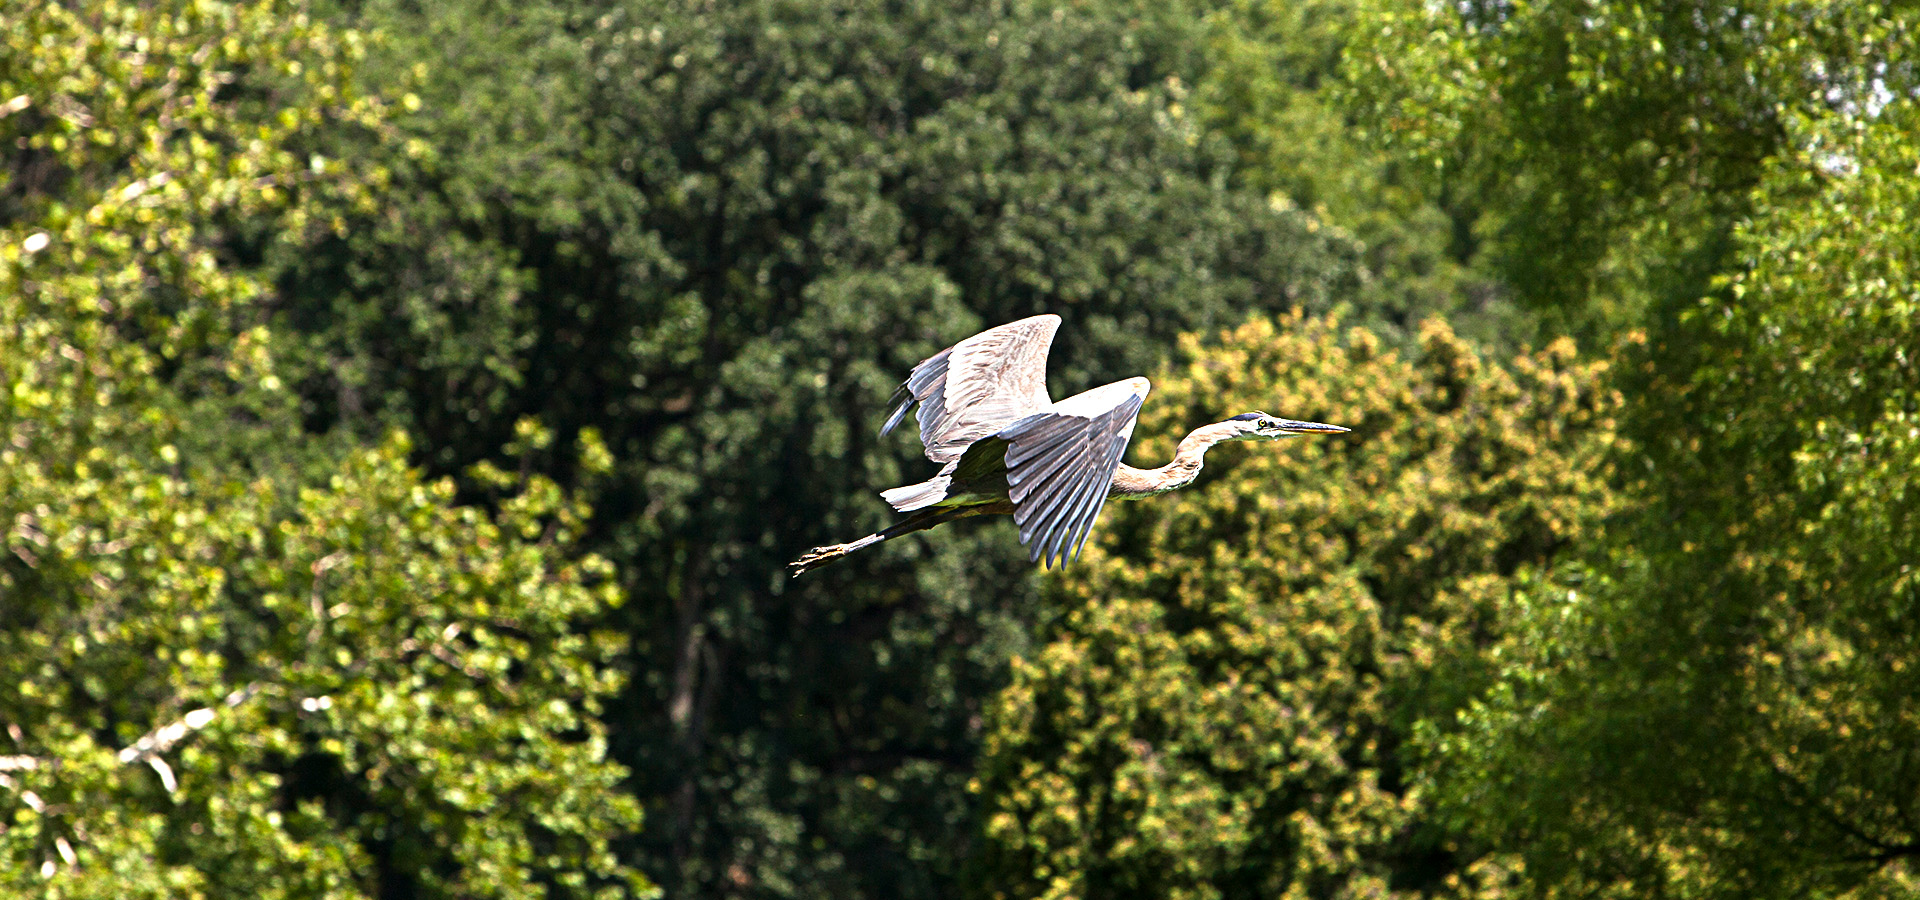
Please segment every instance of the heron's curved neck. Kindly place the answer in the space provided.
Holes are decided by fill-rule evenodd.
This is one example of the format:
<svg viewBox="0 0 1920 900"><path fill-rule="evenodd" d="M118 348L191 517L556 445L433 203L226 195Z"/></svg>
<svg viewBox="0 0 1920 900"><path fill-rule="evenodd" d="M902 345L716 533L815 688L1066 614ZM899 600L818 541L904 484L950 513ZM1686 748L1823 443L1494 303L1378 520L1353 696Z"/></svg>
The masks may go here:
<svg viewBox="0 0 1920 900"><path fill-rule="evenodd" d="M1156 469L1139 469L1122 463L1114 473L1110 496L1118 498L1136 498L1156 495L1183 487L1192 482L1202 469L1204 454L1212 446L1235 436L1238 432L1234 422L1209 424L1196 429L1181 441L1171 462Z"/></svg>

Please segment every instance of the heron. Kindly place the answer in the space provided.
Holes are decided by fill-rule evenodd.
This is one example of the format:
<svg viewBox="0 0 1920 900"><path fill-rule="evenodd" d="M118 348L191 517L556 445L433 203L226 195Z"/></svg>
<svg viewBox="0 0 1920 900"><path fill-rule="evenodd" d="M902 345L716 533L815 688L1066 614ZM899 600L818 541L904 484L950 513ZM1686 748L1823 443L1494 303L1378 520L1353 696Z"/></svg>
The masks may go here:
<svg viewBox="0 0 1920 900"><path fill-rule="evenodd" d="M1336 425L1286 419L1255 410L1196 428L1179 443L1172 462L1155 469L1138 469L1121 461L1151 383L1139 376L1097 387L1057 402L1051 400L1045 384L1046 362L1061 317L1045 313L995 327L965 339L919 363L896 392L881 436L894 430L915 407L925 456L943 467L929 480L880 492L896 512L912 514L884 530L850 542L814 548L788 565L794 576L891 539L971 516L1012 514L1030 561L1051 567L1075 559L1108 499L1131 500L1159 495L1191 484L1202 469L1204 454L1215 445L1239 441L1274 441L1298 435L1344 433L1351 429Z"/></svg>

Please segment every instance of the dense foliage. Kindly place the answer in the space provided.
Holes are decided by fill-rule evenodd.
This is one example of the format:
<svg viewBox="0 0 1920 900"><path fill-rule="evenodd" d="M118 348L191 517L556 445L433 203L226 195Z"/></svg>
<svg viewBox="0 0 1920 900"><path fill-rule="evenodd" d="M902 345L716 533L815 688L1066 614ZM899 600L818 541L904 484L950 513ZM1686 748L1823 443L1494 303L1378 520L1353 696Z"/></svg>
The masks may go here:
<svg viewBox="0 0 1920 900"><path fill-rule="evenodd" d="M334 449L299 436L296 399L278 382L273 334L256 325L264 286L232 265L233 221L256 233L300 237L326 208L372 205L366 185L298 149L319 127L385 128L381 103L354 93L345 76L357 38L273 7L92 5L85 13L11 5L2 59L13 110L0 126L15 152L0 247L0 435L0 520L7 527L0 565L0 805L0 888L13 897L580 896L645 889L647 883L610 853L613 841L639 824L593 714L618 681L604 662L619 641L574 627L619 599L606 563L570 551L580 514L549 480L494 477L515 494L493 516L449 506L451 487L410 470L405 440Z"/></svg>
<svg viewBox="0 0 1920 900"><path fill-rule="evenodd" d="M1690 301L1713 275L1731 264L1728 231L1751 210L1751 196L1771 161L1796 147L1795 120L1874 103L1876 78L1905 82L1900 33L1886 31L1887 4L1792 0L1685 0L1681 2L1463 3L1442 8L1412 0L1386 0L1370 6L1349 56L1349 101L1375 136L1479 212L1471 228L1507 292L1560 326L1602 331L1638 325L1650 306L1679 296Z"/></svg>
<svg viewBox="0 0 1920 900"><path fill-rule="evenodd" d="M1912 894L1919 847L1912 669L1920 664L1914 621L1913 422L1920 405L1915 366L1915 142L1915 12L1910 5L1771 2L1397 10L1383 17L1371 66L1377 95L1415 101L1376 125L1428 153L1446 147L1493 196L1512 195L1489 230L1503 246L1510 280L1534 300L1560 304L1568 316L1638 324L1644 332L1620 346L1624 433L1636 439L1616 488L1645 500L1587 552L1585 574L1535 590L1488 655L1501 661L1497 680L1458 722L1430 722L1431 781L1454 823L1520 860L1533 890L1569 896L1891 896Z"/></svg>
<svg viewBox="0 0 1920 900"><path fill-rule="evenodd" d="M1188 342L1189 362L1157 386L1144 454L1168 453L1179 424L1232 415L1234 402L1273 397L1291 414L1351 422L1353 434L1214 450L1200 489L1161 502L1124 505L1091 552L1087 574L1055 580L1058 615L998 699L979 777L988 844L980 893L997 897L1225 897L1418 895L1483 877L1432 824L1401 753L1415 722L1459 707L1461 686L1480 679L1479 643L1502 630L1515 579L1533 578L1593 532L1612 502L1606 476L1618 399L1600 384L1601 365L1576 362L1570 341L1502 365L1489 363L1436 321L1424 327L1417 352L1403 357L1360 329L1343 334L1334 321L1291 317L1276 324L1256 320L1210 347Z"/></svg>
<svg viewBox="0 0 1920 900"><path fill-rule="evenodd" d="M877 439L878 407L913 363L981 327L1050 309L1066 316L1052 370L1062 392L1149 371L1184 330L1225 327L1254 309L1330 306L1354 282L1350 243L1316 231L1313 219L1228 184L1227 161L1183 110L1177 71L1200 32L1130 17L1126 10L1013 3L634 3L517 15L460 3L367 7L391 42L374 69L423 98L416 130L436 159L392 165L417 201L387 203L336 239L288 253L279 274L289 322L318 347L302 382L322 420L370 431L404 425L446 471L496 454L518 418L537 415L567 442L580 428L599 428L617 462L594 486L594 546L619 564L632 600L614 623L634 635L631 690L607 720L652 814L640 849L667 886L706 896L948 896L971 828L966 797L983 707L1036 606L1022 551L1004 530L955 530L929 545L906 541L791 583L782 565L806 547L875 531L890 515L872 491L925 477L912 438ZM526 79L475 79L474 70L522 70ZM545 470L570 479L563 458Z"/></svg>
<svg viewBox="0 0 1920 900"><path fill-rule="evenodd" d="M1497 691L1444 743L1449 786L1462 818L1527 856L1529 869L1579 894L1603 886L1701 896L1804 897L1858 889L1864 897L1909 895L1918 888L1910 861L1920 852L1920 707L1912 672L1920 663L1915 564L1920 545L1913 509L1920 452L1920 383L1914 354L1920 345L1920 253L1907 224L1920 206L1920 171L1910 107L1871 120L1829 122L1814 133L1816 152L1778 162L1736 237L1738 266L1674 323L1665 343L1645 353L1650 508L1596 567L1594 578L1506 647L1510 667ZM1676 351L1696 365L1675 374Z"/></svg>
<svg viewBox="0 0 1920 900"><path fill-rule="evenodd" d="M1429 177L1430 161L1392 152L1369 140L1352 96L1366 76L1345 62L1349 45L1367 45L1370 6L1348 0L1192 0L1206 27L1207 63L1194 89L1192 102L1207 131L1236 153L1235 180L1268 194L1272 202L1309 210L1320 224L1360 244L1362 276L1351 307L1354 321L1403 342L1429 317L1444 316L1458 333L1510 350L1533 329L1534 317L1517 308L1507 284L1481 270L1490 266L1477 235L1478 198L1444 178Z"/></svg>
<svg viewBox="0 0 1920 900"><path fill-rule="evenodd" d="M1894 897L1920 891L1915 519L1920 161L1913 4L1806 0L1438 4L1413 0L565 0L0 0L0 893L28 896L629 896L720 897ZM1038 577L1005 524L969 522L888 544L792 582L781 565L809 545L859 537L893 518L873 492L931 472L909 435L875 436L886 395L917 360L983 327L1042 311L1063 315L1050 381L1055 396L1136 374L1154 377L1135 460L1156 464L1190 426L1252 408L1354 425L1353 434L1220 449L1186 492L1111 509L1084 560Z"/></svg>

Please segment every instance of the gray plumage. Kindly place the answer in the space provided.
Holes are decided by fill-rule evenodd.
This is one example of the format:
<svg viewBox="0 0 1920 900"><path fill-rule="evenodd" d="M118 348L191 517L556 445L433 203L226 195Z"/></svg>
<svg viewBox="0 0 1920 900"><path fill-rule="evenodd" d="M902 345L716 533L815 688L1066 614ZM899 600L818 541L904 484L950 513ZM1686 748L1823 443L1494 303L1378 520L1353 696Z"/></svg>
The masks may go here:
<svg viewBox="0 0 1920 900"><path fill-rule="evenodd" d="M964 340L920 363L894 395L895 408L880 433L889 434L916 404L920 409L917 419L927 458L944 463L958 457L968 446L1027 415L1045 410L1051 403L1045 383L1045 366L1051 343L1061 321L1057 315L1040 315L999 326Z"/></svg>
<svg viewBox="0 0 1920 900"><path fill-rule="evenodd" d="M1093 389L1058 402L1051 401L1045 386L1045 361L1061 319L1041 314L974 335L918 364L896 392L882 434L891 433L915 407L925 455L943 467L928 481L883 491L881 495L896 511L914 514L894 526L854 542L816 548L790 565L794 576L881 541L971 515L1012 514L1031 560L1052 566L1077 557L1108 498L1151 496L1188 484L1198 474L1207 448L1227 440L1272 440L1296 434L1345 432L1347 428L1249 413L1197 429L1182 441L1173 462L1156 470L1139 470L1121 462L1141 407L1152 386L1146 378L1132 378Z"/></svg>

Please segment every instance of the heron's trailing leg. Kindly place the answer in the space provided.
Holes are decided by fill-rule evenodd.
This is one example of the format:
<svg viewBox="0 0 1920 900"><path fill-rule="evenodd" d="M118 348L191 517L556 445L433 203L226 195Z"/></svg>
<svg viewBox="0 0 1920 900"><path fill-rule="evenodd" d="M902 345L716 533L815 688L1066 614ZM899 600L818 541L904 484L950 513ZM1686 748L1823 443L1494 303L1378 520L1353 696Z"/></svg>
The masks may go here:
<svg viewBox="0 0 1920 900"><path fill-rule="evenodd" d="M1345 433L1346 427L1284 419L1254 410L1196 429L1181 442L1172 464L1147 471L1120 463L1151 385L1146 378L1125 379L1055 402L1046 390L1045 363L1060 317L1045 313L992 328L963 340L918 364L897 392L882 435L901 424L915 407L925 456L943 468L927 481L883 491L881 496L898 512L913 514L892 527L852 542L816 548L789 565L794 576L883 541L970 515L1011 514L1032 561L1054 565L1076 557L1107 499L1153 496L1193 482L1208 448L1227 441L1272 441L1295 435Z"/></svg>
<svg viewBox="0 0 1920 900"><path fill-rule="evenodd" d="M931 528L959 518L982 513L985 509L976 507L926 509L881 531L851 542L814 548L788 565L793 577L802 573L827 564L864 548L907 534Z"/></svg>

